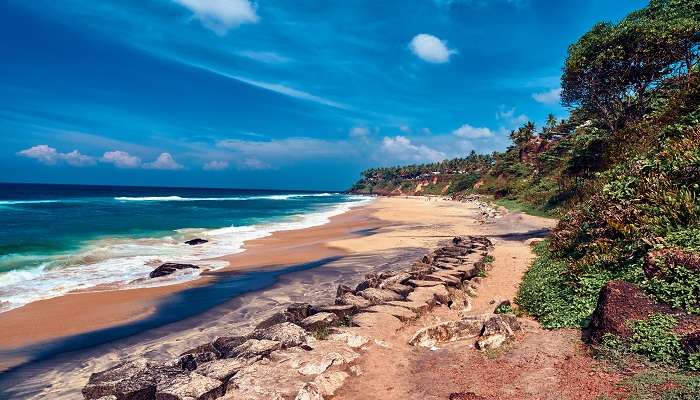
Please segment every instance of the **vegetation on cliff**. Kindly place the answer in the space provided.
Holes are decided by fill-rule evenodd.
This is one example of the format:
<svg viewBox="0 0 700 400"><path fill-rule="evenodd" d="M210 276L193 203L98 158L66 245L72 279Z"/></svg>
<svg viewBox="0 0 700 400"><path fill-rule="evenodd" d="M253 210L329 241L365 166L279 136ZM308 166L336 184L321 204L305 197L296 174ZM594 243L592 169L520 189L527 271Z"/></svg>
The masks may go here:
<svg viewBox="0 0 700 400"><path fill-rule="evenodd" d="M485 156L471 154L467 158L417 166L367 170L352 190L369 193L397 193L415 188L416 177L432 173L439 193L457 195L472 193L489 195L562 217L546 246L538 248L539 258L524 280L519 297L521 304L548 327L586 326L595 308L600 289L610 280L621 280L637 284L659 301L700 315L700 0L652 0L646 7L629 15L618 23L599 23L569 47L562 77L562 103L570 109L570 117L562 122L552 118L540 130L529 122L511 133L512 144L506 151Z"/></svg>

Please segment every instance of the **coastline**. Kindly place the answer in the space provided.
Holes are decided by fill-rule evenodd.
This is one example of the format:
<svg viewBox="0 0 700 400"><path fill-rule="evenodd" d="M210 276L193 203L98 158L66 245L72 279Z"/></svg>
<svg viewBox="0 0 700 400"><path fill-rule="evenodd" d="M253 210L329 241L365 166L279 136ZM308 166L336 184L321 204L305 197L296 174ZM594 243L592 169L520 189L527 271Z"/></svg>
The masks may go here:
<svg viewBox="0 0 700 400"><path fill-rule="evenodd" d="M330 257L338 257L345 254L344 250L327 245L328 241L352 237L355 230L372 229L379 227L382 222L369 216L370 211L364 206L353 208L344 213L331 217L328 223L303 229L274 232L269 236L244 242L243 252L216 258L228 262L229 266L213 271L204 272L196 279L180 283L151 287L73 292L61 296L34 302L0 314L0 352L34 345L68 336L109 328L141 320L155 312L159 302L182 291L210 284L213 280L222 275L259 268L280 268L288 265L301 264ZM0 372L8 366L0 364Z"/></svg>
<svg viewBox="0 0 700 400"><path fill-rule="evenodd" d="M40 355L28 362L14 362L19 354L6 351L0 352L4 359L23 365L0 375L0 393L10 399L48 398L65 399L75 398L91 373L108 368L120 360L142 354L159 361L170 359L207 339L212 340L219 336L230 336L248 331L258 323L291 302L333 303L337 284L357 284L366 274L407 266L438 243L454 236L478 234L494 237L498 241L508 241L513 233L512 224L517 224L520 234L540 234L542 219L520 214L507 214L494 225L484 224L480 219L480 211L477 204L438 200L428 201L424 198L378 198L375 202L334 218L330 224L306 230L285 232L290 238L299 235L306 238L306 245L332 253L315 254L301 250L291 252L281 245L282 236L274 235L248 244L251 250L232 256L240 262L231 265L247 272L219 271L207 275L212 283L185 290L153 303L155 311L146 321L162 317L170 319L157 325L142 326L126 335L105 342L103 330L22 348ZM188 309L207 299L207 292L217 291L225 293L226 301L201 309L183 319L174 319L171 314L182 312L173 303ZM251 273L253 280L262 280L256 288L233 295L226 279ZM335 254L344 255L317 259L310 263L291 265L275 269L268 258L266 266L261 263L265 257L272 257L276 252L297 261ZM52 346L51 354L40 354L43 350ZM317 232L310 236L302 232Z"/></svg>

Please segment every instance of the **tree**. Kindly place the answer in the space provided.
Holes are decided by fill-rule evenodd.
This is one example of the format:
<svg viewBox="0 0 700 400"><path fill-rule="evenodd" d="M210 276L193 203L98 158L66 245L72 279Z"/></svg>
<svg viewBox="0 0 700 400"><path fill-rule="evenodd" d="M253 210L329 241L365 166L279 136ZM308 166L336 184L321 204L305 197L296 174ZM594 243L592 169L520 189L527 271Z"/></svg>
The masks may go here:
<svg viewBox="0 0 700 400"><path fill-rule="evenodd" d="M670 77L686 75L697 66L700 58L700 0L652 0L648 6L630 15L617 24L599 23L570 47L562 78L562 102L569 107L578 107L599 117L612 132L620 128L628 121L640 118L647 110L651 90Z"/></svg>

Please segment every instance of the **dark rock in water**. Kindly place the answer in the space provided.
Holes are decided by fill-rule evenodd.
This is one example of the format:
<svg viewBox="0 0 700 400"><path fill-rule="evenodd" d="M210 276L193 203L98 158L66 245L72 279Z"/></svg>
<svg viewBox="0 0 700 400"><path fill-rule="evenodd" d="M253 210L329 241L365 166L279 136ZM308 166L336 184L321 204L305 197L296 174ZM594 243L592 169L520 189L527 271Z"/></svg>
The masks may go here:
<svg viewBox="0 0 700 400"><path fill-rule="evenodd" d="M244 343L248 338L244 336L227 336L217 338L212 344L215 349L221 356L221 358L228 358L232 356L234 349Z"/></svg>
<svg viewBox="0 0 700 400"><path fill-rule="evenodd" d="M295 323L302 320L310 315L311 305L307 303L294 303L287 307L287 313L291 315L292 321L290 321Z"/></svg>
<svg viewBox="0 0 700 400"><path fill-rule="evenodd" d="M197 245L203 244L208 242L208 240L203 239L199 238L195 238L184 242L184 243L192 246Z"/></svg>
<svg viewBox="0 0 700 400"><path fill-rule="evenodd" d="M608 333L623 337L629 337L632 333L629 321L644 320L653 314L661 314L673 316L677 321L677 325L673 330L680 338L682 343L686 348L691 349L700 343L700 316L692 315L657 302L645 293L636 285L621 281L609 281L601 290L596 309L593 314L591 322L591 336L594 341L600 341L605 333Z"/></svg>
<svg viewBox="0 0 700 400"><path fill-rule="evenodd" d="M150 278L154 278L169 275L173 273L178 270L185 269L199 269L199 267L195 265L190 264L170 263L164 263L151 272L149 275Z"/></svg>

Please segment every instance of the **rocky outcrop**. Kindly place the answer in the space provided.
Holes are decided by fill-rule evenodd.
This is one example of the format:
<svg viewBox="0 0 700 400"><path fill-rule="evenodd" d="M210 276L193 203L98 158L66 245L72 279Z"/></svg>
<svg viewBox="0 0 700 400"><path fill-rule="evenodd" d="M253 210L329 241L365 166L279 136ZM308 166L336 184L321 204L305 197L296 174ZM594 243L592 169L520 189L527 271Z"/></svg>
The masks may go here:
<svg viewBox="0 0 700 400"><path fill-rule="evenodd" d="M369 274L353 289L345 284L337 288L335 304L314 305L296 302L259 323L251 333L239 336L224 336L186 351L170 363L158 364L142 359L122 363L108 370L93 374L82 392L86 399L112 398L119 400L142 400L163 399L190 400L229 399L263 400L323 399L333 395L350 375L360 373L352 363L360 356L359 352L372 343L386 347L382 334L393 335L411 321L440 304L465 311L470 303L464 289L467 280L474 278L481 258L493 247L487 239L478 237L457 237L405 269ZM480 337L484 340L483 347L494 346L502 334L507 340L517 328L514 321L503 315L488 315L477 317L468 317L422 329L410 341L417 345L433 345L463 338ZM159 273L170 273L187 264L163 264Z"/></svg>
<svg viewBox="0 0 700 400"><path fill-rule="evenodd" d="M208 243L208 240L203 239L199 238L195 238L195 239L188 240L183 243L193 246L198 245L200 245L206 243Z"/></svg>
<svg viewBox="0 0 700 400"><path fill-rule="evenodd" d="M149 275L150 278L155 278L172 274L178 270L187 269L199 269L199 267L195 265L191 264L173 263L164 263L152 271Z"/></svg>
<svg viewBox="0 0 700 400"><path fill-rule="evenodd" d="M700 316L692 315L657 302L645 293L636 285L622 281L609 281L601 290L596 309L593 314L590 325L591 331L591 337L593 341L599 342L606 333L612 334L623 337L628 337L632 334L630 321L644 320L653 314L663 314L672 316L678 321L674 331L679 336L683 345L690 351L695 347L700 347L698 340L700 336Z"/></svg>

